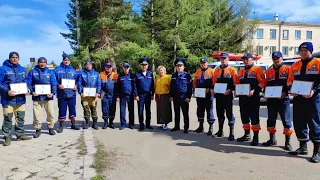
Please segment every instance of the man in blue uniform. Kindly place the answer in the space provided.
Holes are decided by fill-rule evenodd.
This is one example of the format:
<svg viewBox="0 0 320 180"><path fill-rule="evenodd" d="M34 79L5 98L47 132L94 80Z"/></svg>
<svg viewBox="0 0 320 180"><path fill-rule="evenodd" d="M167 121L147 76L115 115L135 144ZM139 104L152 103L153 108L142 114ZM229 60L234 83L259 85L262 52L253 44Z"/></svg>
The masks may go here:
<svg viewBox="0 0 320 180"><path fill-rule="evenodd" d="M153 73L151 73L148 69L149 60L147 58L143 58L139 60L140 68L141 68L140 72L136 73L136 84L138 96L136 99L138 102L138 110L139 118L140 130L144 130L144 118L143 114L144 108L145 106L146 114L146 128L148 129L152 129L154 128L150 125L151 121L151 102L154 98L154 80Z"/></svg>
<svg viewBox="0 0 320 180"><path fill-rule="evenodd" d="M128 62L124 62L122 66L123 70L123 71L119 76L116 88L116 97L118 102L120 102L120 113L121 125L120 130L124 129L127 125L126 116L126 104L128 104L129 120L129 128L132 129L134 128L134 101L137 96L137 91L135 81L135 75L131 73L130 72L130 65Z"/></svg>
<svg viewBox="0 0 320 180"><path fill-rule="evenodd" d="M41 121L43 110L44 108L47 114L47 123L50 136L51 135L55 135L54 128L54 122L55 124L54 117L53 97L56 93L56 80L55 76L53 72L47 68L47 59L44 57L40 57L38 60L38 65L28 73L27 80L28 86L32 94L33 106L33 125L36 130L36 133L34 134L34 138L38 138L41 134ZM37 94L36 90L36 86L39 85L44 85L42 84L50 85L51 91L49 94Z"/></svg>
<svg viewBox="0 0 320 180"><path fill-rule="evenodd" d="M25 94L17 94L10 88L10 84L17 83L26 83L26 71L19 63L19 54L16 52L11 52L9 55L9 59L4 61L3 65L0 69L0 81L1 103L3 108L3 112L4 118L2 129L4 136L5 141L3 145L8 147L11 143L11 138L12 122L13 114L15 117L15 129L16 135L18 140L30 140L31 137L24 135L24 128L25 108L26 98Z"/></svg>
<svg viewBox="0 0 320 180"><path fill-rule="evenodd" d="M100 78L99 73L95 71L92 67L92 62L89 60L84 63L85 68L84 70L80 72L79 77L78 87L78 91L81 96L81 103L83 107L84 111L84 116L85 122L83 128L86 129L89 127L90 123L90 115L92 118L93 122L92 127L96 130L98 130L97 121L98 119L96 107L97 107L97 101L96 99L100 96L101 88L101 82ZM84 93L84 88L96 88L96 94L91 96L86 96Z"/></svg>
<svg viewBox="0 0 320 180"><path fill-rule="evenodd" d="M171 79L170 96L170 101L173 101L174 106L175 118L175 127L169 131L175 132L174 131L180 130L180 108L181 108L184 118L184 133L188 133L189 125L189 103L191 99L192 93L192 83L190 74L184 71L185 63L181 58L178 58L175 62L177 72L173 74Z"/></svg>
<svg viewBox="0 0 320 180"><path fill-rule="evenodd" d="M57 130L58 133L62 133L63 131L64 126L64 122L66 118L67 110L68 107L69 111L69 119L71 122L71 129L77 130L81 129L77 126L76 125L75 121L76 113L76 94L77 86L76 86L78 79L78 74L76 70L70 65L71 61L70 56L64 53L63 56L63 62L61 62L60 66L56 67L54 71L56 77L57 83L58 88L57 93L59 112L58 119L59 124L59 128ZM62 80L64 79L67 81L75 81L75 84L73 88L69 88L65 87L62 84Z"/></svg>

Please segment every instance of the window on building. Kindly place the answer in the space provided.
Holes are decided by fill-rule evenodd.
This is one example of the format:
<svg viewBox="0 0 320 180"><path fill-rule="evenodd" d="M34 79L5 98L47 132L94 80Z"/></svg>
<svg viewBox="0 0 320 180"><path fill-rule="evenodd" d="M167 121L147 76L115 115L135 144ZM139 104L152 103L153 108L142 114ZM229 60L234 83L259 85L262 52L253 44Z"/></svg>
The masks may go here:
<svg viewBox="0 0 320 180"><path fill-rule="evenodd" d="M289 38L288 39L289 35L289 30L283 30L282 39L284 40L288 40Z"/></svg>
<svg viewBox="0 0 320 180"><path fill-rule="evenodd" d="M307 31L307 35L306 33L307 40L311 40L312 38L312 31Z"/></svg>
<svg viewBox="0 0 320 180"><path fill-rule="evenodd" d="M276 39L276 29L270 29L270 39Z"/></svg>
<svg viewBox="0 0 320 180"><path fill-rule="evenodd" d="M257 29L257 39L263 39L263 29Z"/></svg>
<svg viewBox="0 0 320 180"><path fill-rule="evenodd" d="M299 55L299 47L295 47L294 51L294 55Z"/></svg>
<svg viewBox="0 0 320 180"><path fill-rule="evenodd" d="M252 29L247 29L248 37L248 38L252 39L253 38L253 34Z"/></svg>
<svg viewBox="0 0 320 180"><path fill-rule="evenodd" d="M301 40L301 31L299 30L295 30L295 39L299 40L300 38Z"/></svg>
<svg viewBox="0 0 320 180"><path fill-rule="evenodd" d="M270 46L270 55L274 52L276 51L276 46Z"/></svg>
<svg viewBox="0 0 320 180"><path fill-rule="evenodd" d="M257 54L259 55L263 55L263 46L257 46Z"/></svg>
<svg viewBox="0 0 320 180"><path fill-rule="evenodd" d="M289 47L287 46L283 46L282 48L282 52L283 56L288 56Z"/></svg>

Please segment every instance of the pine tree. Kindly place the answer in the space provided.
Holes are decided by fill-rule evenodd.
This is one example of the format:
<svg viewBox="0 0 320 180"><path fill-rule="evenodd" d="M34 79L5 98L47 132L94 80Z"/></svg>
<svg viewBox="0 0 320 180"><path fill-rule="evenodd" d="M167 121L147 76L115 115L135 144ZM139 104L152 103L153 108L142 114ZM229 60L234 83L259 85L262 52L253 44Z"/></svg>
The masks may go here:
<svg viewBox="0 0 320 180"><path fill-rule="evenodd" d="M76 18L76 0L71 0L69 3L70 10L69 13L67 13L68 22L65 22L65 23L68 28L70 32L68 33L59 33L66 39L68 39L70 45L73 50L76 50L77 48L77 35Z"/></svg>

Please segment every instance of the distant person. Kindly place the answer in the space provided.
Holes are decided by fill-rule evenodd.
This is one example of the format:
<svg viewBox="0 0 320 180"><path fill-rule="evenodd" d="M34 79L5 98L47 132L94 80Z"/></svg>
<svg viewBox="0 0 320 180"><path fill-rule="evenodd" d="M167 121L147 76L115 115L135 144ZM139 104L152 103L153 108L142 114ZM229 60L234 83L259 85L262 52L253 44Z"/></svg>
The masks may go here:
<svg viewBox="0 0 320 180"><path fill-rule="evenodd" d="M116 97L118 102L120 102L120 119L121 125L120 130L124 129L127 125L126 116L126 107L128 103L129 122L128 128L133 129L134 129L134 101L137 96L138 96L135 81L135 74L131 73L130 70L130 65L128 61L127 61L122 64L122 66L123 72L119 75L116 87L116 92L115 90Z"/></svg>
<svg viewBox="0 0 320 180"><path fill-rule="evenodd" d="M92 127L93 129L98 130L97 122L98 118L97 111L97 98L100 97L101 89L101 82L100 78L99 73L94 70L92 65L92 61L88 60L84 63L85 68L79 73L78 91L81 96L81 102L84 112L84 117L85 121L83 127L83 129L87 129L90 125L90 118L92 117L93 122ZM91 96L86 96L86 94L84 94L84 88L96 88L95 94Z"/></svg>
<svg viewBox="0 0 320 180"><path fill-rule="evenodd" d="M57 90L56 83L56 78L53 72L47 68L47 59L44 57L40 57L38 60L38 65L28 73L27 80L29 89L32 94L33 106L33 125L36 131L33 137L38 138L41 134L41 125L43 109L46 111L47 117L46 119L49 132L50 135L55 135L54 126L55 122L54 117L54 104L53 100ZM50 85L51 91L49 94L37 94L36 89L36 85Z"/></svg>
<svg viewBox="0 0 320 180"><path fill-rule="evenodd" d="M58 90L57 88L57 93L58 103L59 113L58 118L59 126L57 130L58 133L62 133L64 128L64 123L66 118L67 112L67 107L69 111L68 116L69 114L69 119L71 122L71 129L77 130L81 130L80 129L76 124L75 120L76 114L76 95L78 76L78 72L72 67L71 62L70 56L66 54L63 54L63 60L60 65L54 69L55 77L56 75L57 84ZM69 88L63 86L62 81L63 79L70 82L74 80L74 86L73 88L69 87Z"/></svg>
<svg viewBox="0 0 320 180"><path fill-rule="evenodd" d="M173 121L172 120L172 103L170 100L170 95L169 95L171 83L171 77L167 75L166 74L166 69L164 66L160 66L157 68L157 72L158 76L155 80L155 99L157 106L157 124L161 124L163 130L167 130L168 128L168 124Z"/></svg>
<svg viewBox="0 0 320 180"><path fill-rule="evenodd" d="M290 77L288 79L288 84L290 88L294 80L297 80L307 82L312 82L313 84L312 88L309 95L299 95L292 93L294 97L293 102L293 123L296 135L300 143L299 147L296 151L288 152L292 155L304 155L308 154L307 143L310 139L313 143L314 147L312 156L310 160L311 162L318 163L320 162L320 118L319 120L320 112L320 60L312 56L313 50L313 44L310 42L303 42L299 47L299 53L302 59L292 64L291 69Z"/></svg>
<svg viewBox="0 0 320 180"><path fill-rule="evenodd" d="M182 58L177 58L174 64L175 64L176 68L176 73L172 74L170 91L170 101L173 101L175 118L175 124L174 128L169 131L175 132L180 130L180 108L181 108L184 118L184 133L188 133L189 125L189 104L191 100L192 92L192 82L190 74L184 71L185 66L185 62Z"/></svg>
<svg viewBox="0 0 320 180"><path fill-rule="evenodd" d="M3 113L4 119L2 127L2 131L4 136L5 143L4 141L3 146L9 146L11 143L11 138L12 122L13 114L15 117L15 132L18 140L29 140L33 138L29 136L26 136L24 130L25 114L26 94L19 94L10 89L10 84L19 83L26 83L26 69L19 65L19 54L16 52L11 52L9 55L9 59L4 61L3 65L0 69L0 82L1 102L3 109ZM30 93L30 90L27 91Z"/></svg>

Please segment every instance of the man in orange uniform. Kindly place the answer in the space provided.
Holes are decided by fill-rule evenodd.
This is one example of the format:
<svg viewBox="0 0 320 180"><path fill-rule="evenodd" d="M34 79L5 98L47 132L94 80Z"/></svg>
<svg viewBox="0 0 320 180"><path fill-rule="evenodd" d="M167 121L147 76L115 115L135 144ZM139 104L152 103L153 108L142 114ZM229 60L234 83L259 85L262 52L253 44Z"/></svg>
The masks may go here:
<svg viewBox="0 0 320 180"><path fill-rule="evenodd" d="M291 151L292 149L290 142L290 138L292 133L292 126L290 112L290 100L288 94L288 90L287 81L290 71L290 67L282 64L282 53L278 51L272 53L273 66L266 71L266 86L282 86L282 93L281 98L268 98L267 101L268 116L267 125L267 130L270 134L270 139L266 142L262 143L263 146L270 146L278 144L275 137L276 129L276 123L278 112L283 123L284 128L283 133L285 136L285 150Z"/></svg>
<svg viewBox="0 0 320 180"><path fill-rule="evenodd" d="M234 127L235 119L233 113L233 96L232 91L233 91L238 80L237 77L237 73L236 69L230 66L228 66L229 59L229 55L226 53L221 53L220 59L221 65L215 69L214 74L213 81L214 85L216 83L225 83L227 84L227 88L225 93L223 94L217 93L215 94L216 102L216 110L219 124L219 128L218 132L212 137L216 136L221 137L223 136L223 129L225 118L224 112L225 113L226 111L226 116L229 122L228 123L230 130L229 136L228 140L233 141L234 139Z"/></svg>
<svg viewBox="0 0 320 180"><path fill-rule="evenodd" d="M210 68L208 68L208 60L205 58L201 58L200 61L200 65L201 69L200 69L195 73L193 83L193 88L204 88L206 89L206 93L205 98L196 97L197 105L197 114L199 123L199 127L193 132L200 133L202 133L204 129L203 128L204 119L205 111L207 112L207 120L209 124L209 129L207 135L212 135L214 119L210 119L211 115L211 110L212 102L211 98L212 96L210 91L213 87L212 80L214 72L214 70Z"/></svg>
<svg viewBox="0 0 320 180"><path fill-rule="evenodd" d="M239 95L239 101L241 118L245 132L245 133L242 137L237 139L238 142L250 141L251 137L250 132L251 127L253 129L254 135L253 139L251 143L252 146L257 146L259 143L259 138L258 136L261 129L260 124L259 114L260 104L260 93L265 83L265 77L264 72L262 68L257 66L254 66L253 61L253 57L251 53L247 53L242 57L245 67L241 69L238 73L238 77L240 84L249 84L250 86L249 95ZM250 123L251 120L251 125Z"/></svg>
<svg viewBox="0 0 320 180"><path fill-rule="evenodd" d="M295 151L289 153L293 155L304 155L308 154L307 143L309 139L313 141L314 147L313 155L310 161L316 163L320 162L320 100L320 59L312 57L313 48L313 44L310 42L303 42L299 47L299 53L302 59L294 63L291 67L292 72L288 80L288 85L292 85L293 81L296 80L308 82L313 82L313 86L309 95L298 95L294 94L293 105L293 122L296 135L300 143L300 147Z"/></svg>

